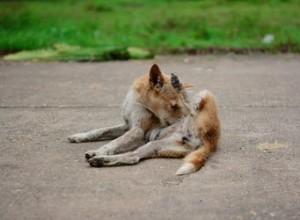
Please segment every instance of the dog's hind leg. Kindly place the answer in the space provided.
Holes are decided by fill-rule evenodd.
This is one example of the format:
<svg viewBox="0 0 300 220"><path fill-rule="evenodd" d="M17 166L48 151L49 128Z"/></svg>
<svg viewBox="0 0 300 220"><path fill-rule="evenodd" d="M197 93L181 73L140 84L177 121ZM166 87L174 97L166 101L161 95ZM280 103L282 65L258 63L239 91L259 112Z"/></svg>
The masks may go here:
<svg viewBox="0 0 300 220"><path fill-rule="evenodd" d="M132 128L123 135L119 137L108 143L96 150L91 150L87 152L86 151L85 157L86 159L90 159L92 157L102 155L113 155L115 154L127 152L136 149L136 148L145 144L144 131L139 127L136 127Z"/></svg>
<svg viewBox="0 0 300 220"><path fill-rule="evenodd" d="M188 154L191 150L187 149L182 145L177 144L172 140L164 139L166 140L161 140L149 142L136 150L135 151L122 154L112 155L99 155L89 159L88 161L90 166L94 167L109 166L126 165L130 165L137 164L140 160L150 158L166 157L169 158L181 158Z"/></svg>
<svg viewBox="0 0 300 220"><path fill-rule="evenodd" d="M129 127L127 124L123 124L117 126L104 128L96 129L87 132L75 134L68 137L68 140L72 143L88 142L104 140L111 140L119 137L126 133L129 129Z"/></svg>

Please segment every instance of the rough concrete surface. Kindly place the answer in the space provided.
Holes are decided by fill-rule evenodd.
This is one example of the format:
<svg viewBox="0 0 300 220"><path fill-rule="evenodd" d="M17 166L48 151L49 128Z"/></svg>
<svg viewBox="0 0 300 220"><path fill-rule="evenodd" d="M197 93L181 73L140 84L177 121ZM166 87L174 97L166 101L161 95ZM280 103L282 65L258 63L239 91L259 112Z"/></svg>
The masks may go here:
<svg viewBox="0 0 300 220"><path fill-rule="evenodd" d="M300 145L300 55L239 56L227 55L226 56L158 57L154 60L140 61L92 63L10 63L0 60L0 220L31 219L173 219L300 219ZM101 147L105 142L73 144L67 142L66 138L71 134L95 128L113 125L123 122L120 114L121 104L130 85L135 78L149 71L151 63L158 63L165 73L175 72L185 81L194 83L197 89L208 89L215 93L219 102L222 125L222 141L219 149L199 172L186 176L175 176L175 172L183 160L178 159L158 159L146 160L135 166L104 168L90 168L84 159L84 151Z"/></svg>

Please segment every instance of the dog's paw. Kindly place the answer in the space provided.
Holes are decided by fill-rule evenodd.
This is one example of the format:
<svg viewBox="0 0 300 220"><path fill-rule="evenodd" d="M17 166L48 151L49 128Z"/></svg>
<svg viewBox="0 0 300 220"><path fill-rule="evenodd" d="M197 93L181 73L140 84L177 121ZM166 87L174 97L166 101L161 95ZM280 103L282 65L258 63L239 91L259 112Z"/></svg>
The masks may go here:
<svg viewBox="0 0 300 220"><path fill-rule="evenodd" d="M86 152L85 155L86 160L90 160L89 159L94 157L96 156L100 156L103 155L101 156L108 155L114 155L112 154L114 153L107 148L103 147L97 150L91 150Z"/></svg>
<svg viewBox="0 0 300 220"><path fill-rule="evenodd" d="M77 133L79 134L75 134L68 137L69 142L73 143L77 143L84 142L84 141L86 138L86 134L84 133Z"/></svg>
<svg viewBox="0 0 300 220"><path fill-rule="evenodd" d="M104 164L104 158L102 157L93 157L89 159L88 158L88 162L91 167L102 167Z"/></svg>
<svg viewBox="0 0 300 220"><path fill-rule="evenodd" d="M92 158L96 156L96 151L92 150L88 151L85 153L85 158L87 161Z"/></svg>
<svg viewBox="0 0 300 220"><path fill-rule="evenodd" d="M89 159L88 161L91 167L99 167L113 165L114 163L114 159L113 159L109 156L101 155L103 156L94 156L94 157Z"/></svg>

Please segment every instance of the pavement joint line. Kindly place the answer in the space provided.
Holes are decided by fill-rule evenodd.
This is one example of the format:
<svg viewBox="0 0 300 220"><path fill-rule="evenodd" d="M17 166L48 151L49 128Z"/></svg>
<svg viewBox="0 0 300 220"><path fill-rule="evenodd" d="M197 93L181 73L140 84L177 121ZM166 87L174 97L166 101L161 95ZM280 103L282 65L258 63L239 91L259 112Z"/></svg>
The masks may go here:
<svg viewBox="0 0 300 220"><path fill-rule="evenodd" d="M0 106L0 109L70 109L75 108L73 109L78 109L83 108L81 109L87 108L85 109L92 108L120 108L123 106L119 105L94 105L96 106L90 105L43 105L29 105L27 106ZM300 108L300 106L282 105L277 105L279 106L273 105L255 105L237 106L219 105L219 108L222 109L234 109L253 108Z"/></svg>
<svg viewBox="0 0 300 220"><path fill-rule="evenodd" d="M238 106L222 106L222 105L218 107L221 109L226 109L226 108L230 109L230 108L234 109L245 108L250 108L248 109L253 108L300 108L300 106L283 105L256 105L258 106L254 105Z"/></svg>
<svg viewBox="0 0 300 220"><path fill-rule="evenodd" d="M30 105L28 106L0 106L0 109L52 109L50 108L57 109L55 108L60 109L77 108L121 108L121 105L113 105L93 106L89 105L85 106L84 105L80 106L74 105L63 105L43 106L45 105L37 106Z"/></svg>

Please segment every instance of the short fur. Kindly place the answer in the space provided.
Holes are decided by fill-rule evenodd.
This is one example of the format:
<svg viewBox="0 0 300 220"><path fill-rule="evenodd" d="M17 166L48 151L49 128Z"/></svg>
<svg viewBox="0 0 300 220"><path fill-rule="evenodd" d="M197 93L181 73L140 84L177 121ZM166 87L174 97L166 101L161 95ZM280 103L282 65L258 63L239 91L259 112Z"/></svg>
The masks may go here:
<svg viewBox="0 0 300 220"><path fill-rule="evenodd" d="M179 122L171 126L161 130L157 129L152 129L150 136L150 142L134 151L116 155L109 156L101 155L89 159L90 166L105 166L137 164L142 159L160 157L169 157L176 158L185 157L184 164L180 167L176 173L178 175L188 174L199 170L205 163L205 162L212 152L214 152L218 145L220 137L220 123L216 101L214 96L211 92L204 90L197 95L190 109L191 114L189 115Z"/></svg>
<svg viewBox="0 0 300 220"><path fill-rule="evenodd" d="M191 86L188 84L181 84L175 75L170 76L163 73L155 63L151 68L149 73L144 75L135 81L131 87L124 101L122 111L124 120L124 124L112 127L96 129L88 132L76 134L69 137L68 140L73 143L104 140L115 139L97 150L88 151L85 155L87 160L96 156L111 155L131 151L141 146L146 143L151 135L152 131L171 125L177 122L189 113L187 105L187 97L184 88Z"/></svg>

